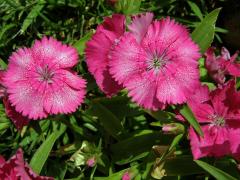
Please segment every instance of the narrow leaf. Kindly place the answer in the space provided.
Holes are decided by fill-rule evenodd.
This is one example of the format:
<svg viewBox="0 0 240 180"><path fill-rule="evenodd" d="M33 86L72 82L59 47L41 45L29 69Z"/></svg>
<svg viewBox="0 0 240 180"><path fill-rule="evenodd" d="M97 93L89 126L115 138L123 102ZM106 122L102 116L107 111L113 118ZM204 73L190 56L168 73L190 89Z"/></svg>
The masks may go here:
<svg viewBox="0 0 240 180"><path fill-rule="evenodd" d="M237 180L237 178L233 177L227 173L207 163L199 160L195 160L196 163L202 168L210 174L217 179L222 180Z"/></svg>
<svg viewBox="0 0 240 180"><path fill-rule="evenodd" d="M200 9L199 8L196 4L190 1L188 1L188 3L190 7L196 16L201 20L203 20L203 16Z"/></svg>
<svg viewBox="0 0 240 180"><path fill-rule="evenodd" d="M196 131L200 136L203 136L203 133L200 126L198 122L195 118L194 115L191 110L187 105L184 105L180 110L180 112L191 125Z"/></svg>
<svg viewBox="0 0 240 180"><path fill-rule="evenodd" d="M40 12L43 8L45 4L45 1L41 0L32 8L32 9L24 21L22 25L22 26L20 31L22 35L33 22L39 14Z"/></svg>
<svg viewBox="0 0 240 180"><path fill-rule="evenodd" d="M184 156L179 156L171 158L167 158L164 162L165 162L164 165L163 169L165 169L167 176L176 176L180 175L182 176L186 175L199 174L204 172L201 168L194 163L192 159L192 156L182 155Z"/></svg>
<svg viewBox="0 0 240 180"><path fill-rule="evenodd" d="M0 68L2 69L6 69L7 68L7 64L0 58Z"/></svg>
<svg viewBox="0 0 240 180"><path fill-rule="evenodd" d="M32 167L33 171L39 174L41 172L42 168L44 165L54 144L57 139L61 136L66 129L66 127L65 125L61 123L59 129L55 129L47 138L43 143L38 149L33 156L30 162L30 166Z"/></svg>
<svg viewBox="0 0 240 180"><path fill-rule="evenodd" d="M183 134L180 134L176 136L172 142L169 148L169 151L172 151L173 149L174 148L178 145L183 136Z"/></svg>
<svg viewBox="0 0 240 180"><path fill-rule="evenodd" d="M112 153L112 157L113 161L117 162L117 164L125 164L144 157L151 151L153 145L155 145L161 143L161 145L165 144L169 144L172 141L173 137L164 135L160 132L153 131L149 130L143 130L141 131L136 132L133 134L128 134L128 138L125 138L124 140L117 142L119 143L112 144L110 148Z"/></svg>
<svg viewBox="0 0 240 180"><path fill-rule="evenodd" d="M192 33L192 38L200 47L202 53L204 53L211 44L214 38L215 26L216 21L219 13L220 12L221 8L219 8L214 10L205 17L202 21L195 29Z"/></svg>
<svg viewBox="0 0 240 180"><path fill-rule="evenodd" d="M114 114L107 108L102 104L96 101L94 101L94 103L92 105L91 111L93 115L97 116L103 125L106 131L111 135L117 139L120 139L121 134L123 133L123 129L124 129L122 125L120 120L119 120L115 114Z"/></svg>

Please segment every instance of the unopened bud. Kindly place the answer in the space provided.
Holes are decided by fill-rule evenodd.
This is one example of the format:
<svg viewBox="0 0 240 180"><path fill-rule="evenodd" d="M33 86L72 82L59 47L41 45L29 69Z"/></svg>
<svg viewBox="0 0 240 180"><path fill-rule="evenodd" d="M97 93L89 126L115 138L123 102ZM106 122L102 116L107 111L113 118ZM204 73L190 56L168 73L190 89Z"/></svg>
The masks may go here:
<svg viewBox="0 0 240 180"><path fill-rule="evenodd" d="M88 159L86 163L88 167L94 167L96 162L96 161L95 157L91 157L93 158Z"/></svg>
<svg viewBox="0 0 240 180"><path fill-rule="evenodd" d="M122 180L131 180L131 178L129 172L128 171L124 173L122 177Z"/></svg>
<svg viewBox="0 0 240 180"><path fill-rule="evenodd" d="M164 133L169 134L179 134L184 132L184 126L182 124L178 123L169 123L171 124L167 124L163 125L162 130Z"/></svg>

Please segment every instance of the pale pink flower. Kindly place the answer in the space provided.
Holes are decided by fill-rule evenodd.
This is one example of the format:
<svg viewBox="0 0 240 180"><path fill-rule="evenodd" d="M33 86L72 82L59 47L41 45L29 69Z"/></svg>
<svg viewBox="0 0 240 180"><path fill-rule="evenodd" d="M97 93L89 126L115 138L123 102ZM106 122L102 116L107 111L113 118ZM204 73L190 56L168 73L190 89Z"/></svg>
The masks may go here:
<svg viewBox="0 0 240 180"><path fill-rule="evenodd" d="M207 69L209 74L212 78L215 81L219 84L223 84L225 82L226 78L225 76L227 75L231 75L236 77L240 77L240 63L238 63L237 64L236 59L238 55L238 51L232 56L230 56L230 54L228 50L224 47L222 47L221 51L221 55L217 56L214 54L215 48L212 47L208 49L205 54L206 58L205 64L206 68Z"/></svg>
<svg viewBox="0 0 240 180"><path fill-rule="evenodd" d="M230 81L229 83L220 88L213 91L214 92L209 92L209 99L205 98L205 100L197 102L197 100L189 104L196 118L200 124L202 130L205 136L203 137L198 136L196 132L190 127L189 134L190 142L193 155L194 159L198 159L202 157L208 156L221 157L225 155L232 155L237 158L240 157L240 141L239 143L240 135L240 94L235 89L235 85L234 81ZM201 91L203 92L203 88ZM198 90L195 91L198 92Z"/></svg>
<svg viewBox="0 0 240 180"><path fill-rule="evenodd" d="M39 176L35 173L34 173L26 162L24 162L23 155L23 153L21 149L18 149L18 150L14 156L12 156L7 162L1 155L0 158L0 174L1 180L20 180L18 179L25 180L52 180L55 178L43 176Z"/></svg>
<svg viewBox="0 0 240 180"><path fill-rule="evenodd" d="M199 84L198 60L200 55L198 46L193 42L187 30L184 26L177 23L169 18L153 21L153 13L145 13L137 16L133 18L132 24L129 25L130 32L125 33L117 44L113 49L111 53L110 71L114 78L128 90L129 90L129 96L133 98L131 99L145 108L155 110L163 108L168 104L180 104L186 102L187 98L191 96L192 92Z"/></svg>
<svg viewBox="0 0 240 180"><path fill-rule="evenodd" d="M86 82L81 77L77 76L75 72L70 69L78 63L78 54L75 48L65 45L58 41L50 37L50 38L45 37L41 40L35 42L32 48L21 48L12 54L9 60L9 64L3 79L3 83L7 90L9 100L12 106L14 106L16 111L31 119L36 119L45 118L49 115L74 112L83 101L86 91L85 92Z"/></svg>
<svg viewBox="0 0 240 180"><path fill-rule="evenodd" d="M88 69L92 75L93 75L96 80L96 82L99 87L107 96L111 96L117 93L122 88L112 77L109 72L109 52L118 41L118 39L125 31L125 15L115 14L111 16L113 17L106 17L103 23L97 27L96 33L93 36L91 40L87 42L85 51L86 53L86 60L88 68Z"/></svg>

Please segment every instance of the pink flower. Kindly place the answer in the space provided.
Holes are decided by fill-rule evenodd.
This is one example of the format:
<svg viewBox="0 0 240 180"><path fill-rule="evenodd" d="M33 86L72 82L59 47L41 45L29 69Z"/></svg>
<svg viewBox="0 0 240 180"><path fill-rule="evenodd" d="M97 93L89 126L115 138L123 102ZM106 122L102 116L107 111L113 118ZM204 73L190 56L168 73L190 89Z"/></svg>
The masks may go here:
<svg viewBox="0 0 240 180"><path fill-rule="evenodd" d="M220 55L216 57L214 51L215 49L211 47L211 48L208 49L205 54L206 58L205 65L209 73L213 80L220 84L223 84L225 81L225 75L231 75L237 77L239 77L240 75L240 64L235 61L238 55L238 52L237 52L231 57L229 52L224 46L221 50L221 55Z"/></svg>
<svg viewBox="0 0 240 180"><path fill-rule="evenodd" d="M131 178L129 172L125 172L122 177L122 180L131 180Z"/></svg>
<svg viewBox="0 0 240 180"><path fill-rule="evenodd" d="M210 98L203 101L197 101L189 103L190 106L196 118L199 122L205 137L199 137L193 129L194 128L190 128L189 133L191 147L194 159L198 159L202 157L209 156L220 157L226 155L232 155L235 157L240 157L240 144L239 140L240 136L240 94L235 89L235 84L233 80L228 83L221 88L217 89L212 92L208 93ZM202 87L200 91L204 92ZM207 94L203 96L207 97ZM198 92L199 90L195 91Z"/></svg>
<svg viewBox="0 0 240 180"><path fill-rule="evenodd" d="M129 96L133 98L131 99L145 108L155 110L163 108L168 104L180 104L185 102L192 92L199 84L198 60L200 56L198 47L191 39L187 29L169 18L153 21L153 13L147 13L134 17L132 22L129 26L130 32L124 34L118 43L113 49L111 53L110 71L114 78L128 90L129 90Z"/></svg>
<svg viewBox="0 0 240 180"><path fill-rule="evenodd" d="M20 113L16 112L14 108L10 103L7 96L6 89L3 85L3 79L5 71L1 70L3 71L0 71L0 98L2 98L5 109L5 111L6 115L10 118L18 130L21 130L23 127L24 126L28 124L30 120L26 117L22 116Z"/></svg>
<svg viewBox="0 0 240 180"><path fill-rule="evenodd" d="M54 39L45 37L41 40L35 42L32 48L21 48L12 54L9 60L8 68L3 79L3 83L7 90L9 100L12 106L14 106L15 110L28 118L36 120L36 119L45 118L49 115L74 112L83 101L86 91L85 93L86 82L74 72L70 69L78 63L78 55L75 48L65 45Z"/></svg>
<svg viewBox="0 0 240 180"><path fill-rule="evenodd" d="M90 72L94 77L96 80L96 82L100 88L107 96L111 96L117 93L122 88L112 77L109 72L109 52L118 41L118 38L124 33L125 29L125 15L115 14L110 18L110 17L105 18L104 22L100 25L97 28L96 32L93 36L91 40L87 43L85 53L86 51L86 61Z"/></svg>
<svg viewBox="0 0 240 180"><path fill-rule="evenodd" d="M3 79L5 71L4 70L0 70L0 98L4 98L2 97L6 96L6 90L4 86L3 85Z"/></svg>
<svg viewBox="0 0 240 180"><path fill-rule="evenodd" d="M24 163L23 154L23 153L21 149L18 149L18 150L14 156L12 156L7 162L1 155L0 158L0 176L2 180L16 180L20 179L27 180L52 180L55 178L49 177L39 176L33 172L29 166L25 161Z"/></svg>

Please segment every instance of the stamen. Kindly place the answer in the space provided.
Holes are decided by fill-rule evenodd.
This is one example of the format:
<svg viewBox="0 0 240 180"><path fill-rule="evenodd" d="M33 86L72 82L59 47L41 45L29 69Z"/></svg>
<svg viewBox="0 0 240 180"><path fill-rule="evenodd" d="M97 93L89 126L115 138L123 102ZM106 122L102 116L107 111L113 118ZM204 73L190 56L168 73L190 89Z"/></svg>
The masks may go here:
<svg viewBox="0 0 240 180"><path fill-rule="evenodd" d="M42 68L38 68L37 71L39 73L40 77L40 81L47 81L47 83L51 83L53 82L52 79L54 75L54 71L53 73L48 67L48 65L47 65Z"/></svg>
<svg viewBox="0 0 240 180"><path fill-rule="evenodd" d="M212 125L222 127L226 126L225 125L225 121L224 117L217 115L213 115L209 118L212 120L213 120Z"/></svg>
<svg viewBox="0 0 240 180"><path fill-rule="evenodd" d="M165 56L163 55L159 57L155 56L151 59L148 61L148 65L147 69L148 71L152 69L157 70L157 71L163 67L165 66L167 61Z"/></svg>

